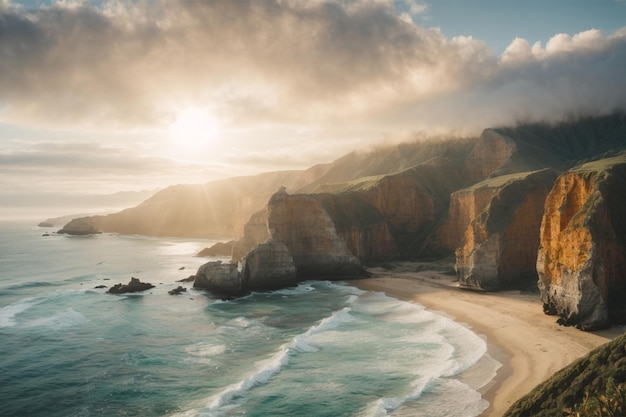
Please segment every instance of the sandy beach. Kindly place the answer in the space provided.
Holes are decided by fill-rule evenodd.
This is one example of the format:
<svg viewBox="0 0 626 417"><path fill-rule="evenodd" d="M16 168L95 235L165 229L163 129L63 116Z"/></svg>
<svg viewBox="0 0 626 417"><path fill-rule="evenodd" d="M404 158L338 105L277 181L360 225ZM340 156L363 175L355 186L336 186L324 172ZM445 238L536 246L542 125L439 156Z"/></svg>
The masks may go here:
<svg viewBox="0 0 626 417"><path fill-rule="evenodd" d="M484 337L488 345L489 354L504 365L497 371L495 379L482 390L483 397L491 404L482 416L501 417L511 404L534 388L538 384L571 362L622 333L623 329L616 328L595 332L583 332L574 328L559 326L555 317L544 315L539 294L530 294L513 291L486 293L463 290L458 288L454 277L435 271L417 271L415 264L396 264L392 271L376 268L369 271L374 274L371 278L349 282L361 289L384 292L393 297L414 301L434 311L440 312L469 327L476 333Z"/></svg>

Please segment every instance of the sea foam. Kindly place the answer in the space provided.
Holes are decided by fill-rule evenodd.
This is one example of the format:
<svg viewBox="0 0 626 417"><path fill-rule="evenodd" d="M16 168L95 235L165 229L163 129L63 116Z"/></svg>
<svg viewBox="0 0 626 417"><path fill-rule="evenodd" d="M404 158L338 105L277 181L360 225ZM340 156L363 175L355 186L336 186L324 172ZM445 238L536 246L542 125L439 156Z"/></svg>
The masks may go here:
<svg viewBox="0 0 626 417"><path fill-rule="evenodd" d="M288 363L290 355L300 353L315 352L317 349L309 344L309 340L313 335L336 328L342 324L351 321L350 308L346 307L323 319L303 333L296 336L289 342L282 345L270 358L256 363L256 368L247 376L236 383L229 386L209 399L208 406L199 411L194 410L175 416L198 416L211 417L219 415L225 409L236 407L233 401L237 398L241 397L248 391L257 385L266 383Z"/></svg>
<svg viewBox="0 0 626 417"><path fill-rule="evenodd" d="M30 297L18 301L14 303L0 309L0 327L12 327L16 325L16 316L37 305L45 301L45 298L38 298Z"/></svg>

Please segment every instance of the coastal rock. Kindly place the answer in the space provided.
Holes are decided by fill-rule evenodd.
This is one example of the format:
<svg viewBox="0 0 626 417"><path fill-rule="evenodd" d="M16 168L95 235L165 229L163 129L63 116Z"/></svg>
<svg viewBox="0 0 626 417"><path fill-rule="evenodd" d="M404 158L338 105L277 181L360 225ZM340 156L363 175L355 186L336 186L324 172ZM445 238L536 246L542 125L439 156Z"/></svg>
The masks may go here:
<svg viewBox="0 0 626 417"><path fill-rule="evenodd" d="M334 223L328 213L316 199L307 195L290 195L282 190L273 195L268 204L268 227L272 238L283 243L288 249L296 265L298 277L302 279L323 277L327 278L351 276L362 276L366 274L359 261L348 248L345 241L338 236Z"/></svg>
<svg viewBox="0 0 626 417"><path fill-rule="evenodd" d="M98 234L102 232L95 226L92 217L83 217L81 218L73 219L68 223L61 229L57 231L58 234L79 235L83 235Z"/></svg>
<svg viewBox="0 0 626 417"><path fill-rule="evenodd" d="M139 292L154 288L153 284L141 282L138 278L131 277L131 279L129 283L125 285L120 283L113 286L106 293L119 294L135 292Z"/></svg>
<svg viewBox="0 0 626 417"><path fill-rule="evenodd" d="M244 227L243 237L234 243L232 248L231 255L233 262L238 262L256 246L264 242L270 238L267 222L267 206L252 215Z"/></svg>
<svg viewBox="0 0 626 417"><path fill-rule="evenodd" d="M539 252L537 262L537 271L539 275L539 286L546 313L559 315L561 324L574 325L584 330L591 330L606 327L611 322L626 322L626 219L624 215L626 204L623 199L623 193L626 188L626 155L616 157L588 163L569 171L558 178L545 203L545 211L541 225Z"/></svg>
<svg viewBox="0 0 626 417"><path fill-rule="evenodd" d="M39 223L38 222L38 227L44 227L48 228L56 226L51 222L49 221L43 221Z"/></svg>
<svg viewBox="0 0 626 417"><path fill-rule="evenodd" d="M242 262L242 287L245 291L258 290L269 290L283 288L297 284L297 276L295 263L288 249L282 242L272 239L257 246L245 256Z"/></svg>
<svg viewBox="0 0 626 417"><path fill-rule="evenodd" d="M182 293L187 291L187 289L181 286L178 286L178 287L169 291L168 290L168 294L173 295L179 295Z"/></svg>
<svg viewBox="0 0 626 417"><path fill-rule="evenodd" d="M220 261L209 262L200 266L195 276L193 287L205 289L215 293L227 295L241 295L244 291L241 276L237 264L229 263L224 263Z"/></svg>
<svg viewBox="0 0 626 417"><path fill-rule="evenodd" d="M544 202L557 176L556 172L550 169L546 170L502 176L483 181L457 194L456 199L460 204L456 207L466 207L467 213L459 213L459 219L466 219L473 214L475 216L466 229L462 245L456 252L456 270L460 285L465 288L484 290L496 290L522 286L537 280L536 265L539 242L539 231L544 209ZM475 210L484 204L487 196L492 196L479 213Z"/></svg>
<svg viewBox="0 0 626 417"><path fill-rule="evenodd" d="M231 256L232 251L236 241L232 240L227 242L216 242L213 246L203 249L194 256L200 257L219 256Z"/></svg>

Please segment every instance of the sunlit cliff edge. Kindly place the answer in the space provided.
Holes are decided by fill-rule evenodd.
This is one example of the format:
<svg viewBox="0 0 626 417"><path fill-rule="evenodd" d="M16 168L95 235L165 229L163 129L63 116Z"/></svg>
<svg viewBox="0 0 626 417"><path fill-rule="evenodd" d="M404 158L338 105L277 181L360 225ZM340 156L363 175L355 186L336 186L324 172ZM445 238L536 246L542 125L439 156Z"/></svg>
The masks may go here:
<svg viewBox="0 0 626 417"><path fill-rule="evenodd" d="M624 262L623 225L615 214L624 209L619 186L625 181L620 162L626 149L626 115L618 114L557 124L528 124L515 127L485 129L479 137L412 142L351 153L333 162L301 171L273 172L212 182L202 185L177 185L165 189L139 205L115 214L77 219L67 224L61 233L109 232L190 237L238 237L232 248L232 260L256 266L236 279L248 280L255 269L259 277L278 276L295 264L295 272L285 275L285 286L296 280L318 277L340 277L361 271L360 265L399 259L437 259L454 256L459 284L467 289L492 290L537 286L538 277L547 312L560 315L565 323L590 328L605 326L612 320L622 320L623 314L614 308L613 296L622 297L623 285L619 282ZM600 309L600 319L589 322L581 308L589 300ZM560 300L574 295L581 300L576 306ZM265 264L264 257L276 257L276 263ZM251 255L264 242L275 242ZM591 217L578 214L583 206L596 208L582 210ZM271 281L267 288L279 286L281 282ZM573 187L582 192L564 191ZM572 283L564 284L566 276Z"/></svg>

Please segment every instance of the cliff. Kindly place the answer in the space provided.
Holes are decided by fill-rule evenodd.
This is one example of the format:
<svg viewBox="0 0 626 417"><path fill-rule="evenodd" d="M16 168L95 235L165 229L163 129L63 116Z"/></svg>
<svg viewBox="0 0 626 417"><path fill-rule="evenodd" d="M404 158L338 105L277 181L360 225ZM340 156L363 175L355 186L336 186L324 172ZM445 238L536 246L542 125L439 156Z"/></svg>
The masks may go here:
<svg viewBox="0 0 626 417"><path fill-rule="evenodd" d="M545 313L559 315L561 323L589 330L605 327L612 321L624 322L626 318L626 307L623 302L626 297L626 222L624 215L626 207L622 194L626 188L626 155L619 156L585 164L562 175L558 178L545 203L545 213L542 220L537 268Z"/></svg>
<svg viewBox="0 0 626 417"><path fill-rule="evenodd" d="M537 277L536 269L537 251L539 244L539 230L544 209L544 201L557 176L556 172L550 169L540 171L507 175L483 181L470 188L455 193L455 208L458 212L460 219L466 220L473 217L466 229L462 243L456 252L456 269L460 285L467 288L483 290L496 290L514 287L524 287L536 283Z"/></svg>
<svg viewBox="0 0 626 417"><path fill-rule="evenodd" d="M137 206L113 214L89 217L95 229L105 232L142 235L214 238L239 236L244 225L252 214L262 209L273 192L281 186L285 186L290 190L298 189L324 174L329 166L319 165L303 171L282 171L265 173L253 176L237 177L200 184L175 185L160 191Z"/></svg>
<svg viewBox="0 0 626 417"><path fill-rule="evenodd" d="M282 187L268 202L267 209L254 215L246 228L247 236L235 245L233 252L243 254L240 259L229 264L218 262L210 262L200 267L194 281L194 287L203 288L215 293L230 296L241 295L254 290L259 291L277 289L293 285L302 280L311 279L331 279L362 276L366 274L359 261L348 248L345 242L337 233L333 221L317 199L304 195L289 195ZM258 243L248 250L248 246L263 238L264 243ZM269 233L269 238L265 239L265 233Z"/></svg>
<svg viewBox="0 0 626 417"><path fill-rule="evenodd" d="M233 262L238 262L249 252L255 247L269 239L270 236L267 223L267 207L265 207L253 214L245 225L244 225L242 238L236 241L233 246L231 256Z"/></svg>
<svg viewBox="0 0 626 417"><path fill-rule="evenodd" d="M83 235L98 234L102 232L92 217L82 217L74 219L69 222L61 229L57 231L58 234L79 235Z"/></svg>
<svg viewBox="0 0 626 417"><path fill-rule="evenodd" d="M485 129L481 136L464 162L464 172L466 180L470 183L482 180L486 178L507 163L516 150L517 147L514 141L506 136L499 133L492 129Z"/></svg>
<svg viewBox="0 0 626 417"><path fill-rule="evenodd" d="M464 183L457 189L469 186L488 177L551 167L560 170L567 170L580 161L625 149L626 119L623 113L556 124L525 124L514 127L486 129L479 138L442 138L435 140L424 140L355 151L327 164L321 164L302 171L269 172L253 176L231 178L197 185L178 185L166 188L137 206L111 215L90 217L95 229L107 232L161 236L200 237L238 237L252 214L262 209L273 192L281 186L285 186L289 192L304 193L323 193L335 188L337 184L368 182L373 178L395 175L434 160L444 159L456 167L454 173L460 170ZM432 235L421 235L413 239L401 238L402 243L397 246L409 256L431 256L442 249L448 252L456 248L450 242L454 236L441 243ZM411 249L404 251L405 243L409 240ZM379 209L384 204L372 204ZM397 227L392 233L399 233Z"/></svg>
<svg viewBox="0 0 626 417"><path fill-rule="evenodd" d="M338 235L334 224L328 213L316 199L306 195L289 195L282 189L271 197L268 204L268 228L272 238L283 243L288 249L293 258L299 279L327 277L364 276L365 272L359 261L348 248L345 241Z"/></svg>

